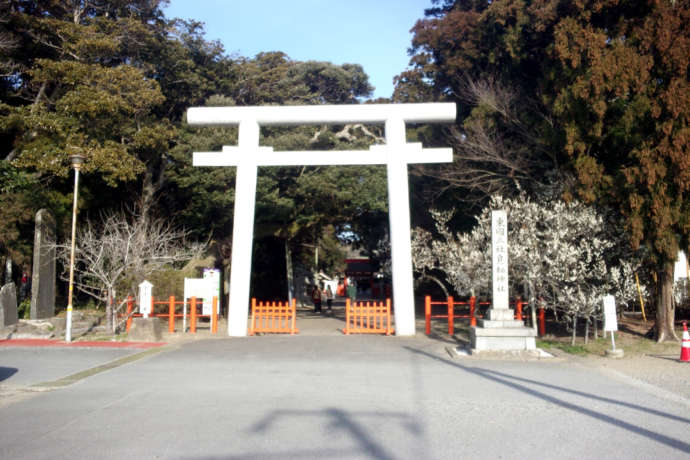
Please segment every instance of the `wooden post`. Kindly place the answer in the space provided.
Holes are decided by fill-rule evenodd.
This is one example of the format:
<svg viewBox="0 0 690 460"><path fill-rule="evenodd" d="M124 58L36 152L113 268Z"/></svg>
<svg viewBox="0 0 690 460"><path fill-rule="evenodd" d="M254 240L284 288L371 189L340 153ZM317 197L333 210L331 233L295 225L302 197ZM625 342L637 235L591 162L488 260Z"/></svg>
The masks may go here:
<svg viewBox="0 0 690 460"><path fill-rule="evenodd" d="M169 332L174 334L175 330L175 297L170 295L169 300Z"/></svg>
<svg viewBox="0 0 690 460"><path fill-rule="evenodd" d="M431 297L429 296L425 296L425 331L426 335L430 335L430 331L431 303Z"/></svg>
<svg viewBox="0 0 690 460"><path fill-rule="evenodd" d="M296 330L296 299L293 297L291 305L291 330L290 334L293 336Z"/></svg>
<svg viewBox="0 0 690 460"><path fill-rule="evenodd" d="M197 301L196 297L192 297L191 299L190 312L190 332L192 333L196 333L196 327L197 305Z"/></svg>
<svg viewBox="0 0 690 460"><path fill-rule="evenodd" d="M349 326L350 322L350 301L349 296L346 300L346 324L344 333L349 336L349 330L350 330Z"/></svg>
<svg viewBox="0 0 690 460"><path fill-rule="evenodd" d="M391 299L387 297L386 302L387 322L387 324L386 335L390 335L392 333L391 322Z"/></svg>
<svg viewBox="0 0 690 460"><path fill-rule="evenodd" d="M214 295L212 303L211 324L211 331L212 335L217 333L218 314L217 310L218 304L218 297Z"/></svg>
<svg viewBox="0 0 690 460"><path fill-rule="evenodd" d="M448 332L449 336L452 336L454 331L454 320L453 316L454 310L454 300L452 296L451 296L447 298L448 316Z"/></svg>
<svg viewBox="0 0 690 460"><path fill-rule="evenodd" d="M540 307L538 310L539 328L539 336L544 336L545 334L545 309Z"/></svg>
<svg viewBox="0 0 690 460"><path fill-rule="evenodd" d="M252 297L251 302L251 319L249 329L249 334L250 336L254 335L255 318L256 308L256 299Z"/></svg>
<svg viewBox="0 0 690 460"><path fill-rule="evenodd" d="M635 273L635 277L637 289L639 297L641 309L642 316L645 323L647 322L642 294L639 281L639 277L638 277L637 273ZM687 260L686 258L686 262L687 264Z"/></svg>
<svg viewBox="0 0 690 460"><path fill-rule="evenodd" d="M126 329L127 333L129 333L131 327L132 319L133 302L132 296L128 296L127 301L127 309L126 316L127 314Z"/></svg>

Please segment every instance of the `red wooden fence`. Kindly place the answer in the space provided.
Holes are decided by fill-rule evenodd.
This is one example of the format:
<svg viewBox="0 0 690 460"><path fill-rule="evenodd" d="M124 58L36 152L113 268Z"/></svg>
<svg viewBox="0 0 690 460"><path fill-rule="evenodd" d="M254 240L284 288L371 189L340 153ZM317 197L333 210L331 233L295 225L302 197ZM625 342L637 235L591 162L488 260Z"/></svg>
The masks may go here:
<svg viewBox="0 0 690 460"><path fill-rule="evenodd" d="M212 312L210 315L198 314L198 309L202 304L201 299L197 299L193 297L187 302L190 306L189 312L185 315L181 310L185 303L185 301L176 301L174 296L170 296L167 300L156 301L152 295L151 302L151 311L148 317L160 317L168 319L168 330L171 334L175 332L175 319L188 317L190 321L190 333L196 333L197 318L209 318L211 323L211 333L216 334L218 327L218 297L213 297ZM130 295L127 300L127 309L125 315L127 317L126 330L129 333L133 317L142 317L143 315L135 310L135 301ZM159 308L164 305L168 308Z"/></svg>
<svg viewBox="0 0 690 460"><path fill-rule="evenodd" d="M491 302L477 302L476 297L472 296L466 301L455 301L453 297L449 297L444 301L433 301L430 296L425 296L425 332L428 336L431 332L431 319L447 319L448 325L448 334L453 336L454 330L454 323L456 319L469 319L470 326L476 326L476 319L484 316L477 311L478 307L489 306ZM514 302L510 303L515 306L515 319L521 321L524 319L523 310L528 304L519 298ZM545 312L543 308L538 308L538 328L540 337L545 334ZM444 306L441 312L434 312L434 307ZM463 308L458 312L456 308Z"/></svg>

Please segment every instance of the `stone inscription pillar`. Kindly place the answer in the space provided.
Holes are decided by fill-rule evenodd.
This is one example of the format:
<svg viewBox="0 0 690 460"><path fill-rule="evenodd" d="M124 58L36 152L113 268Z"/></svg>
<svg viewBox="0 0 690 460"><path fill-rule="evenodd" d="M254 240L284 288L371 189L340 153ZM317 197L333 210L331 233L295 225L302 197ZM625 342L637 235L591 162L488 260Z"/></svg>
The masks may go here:
<svg viewBox="0 0 690 460"><path fill-rule="evenodd" d="M505 210L492 211L492 306L484 319L479 320L479 325L471 327L470 332L471 352L494 351L519 351L534 350L536 346L535 341L536 331L531 328L526 327L522 321L514 319L514 310L509 308L508 244L508 227L507 214Z"/></svg>
<svg viewBox="0 0 690 460"><path fill-rule="evenodd" d="M16 288L14 283L9 283L0 288L0 328L18 323L17 296Z"/></svg>
<svg viewBox="0 0 690 460"><path fill-rule="evenodd" d="M42 209L37 212L35 220L34 252L33 259L31 304L30 315L31 319L40 319L52 317L55 313L56 253L55 242L56 244L55 219L47 209Z"/></svg>

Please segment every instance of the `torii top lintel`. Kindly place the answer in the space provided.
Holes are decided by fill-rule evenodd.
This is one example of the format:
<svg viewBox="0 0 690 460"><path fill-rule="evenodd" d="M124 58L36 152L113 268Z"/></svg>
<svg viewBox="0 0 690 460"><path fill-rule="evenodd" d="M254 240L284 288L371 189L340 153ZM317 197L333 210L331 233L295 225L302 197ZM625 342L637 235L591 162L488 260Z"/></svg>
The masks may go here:
<svg viewBox="0 0 690 460"><path fill-rule="evenodd" d="M190 125L199 126L211 126L236 125L243 121L252 120L262 126L277 125L337 124L354 123L384 123L388 120L396 119L409 123L442 123L453 122L456 117L456 107L454 103L410 103L406 104L360 104L338 105L296 106L244 106L222 107L193 107L188 109L187 120Z"/></svg>

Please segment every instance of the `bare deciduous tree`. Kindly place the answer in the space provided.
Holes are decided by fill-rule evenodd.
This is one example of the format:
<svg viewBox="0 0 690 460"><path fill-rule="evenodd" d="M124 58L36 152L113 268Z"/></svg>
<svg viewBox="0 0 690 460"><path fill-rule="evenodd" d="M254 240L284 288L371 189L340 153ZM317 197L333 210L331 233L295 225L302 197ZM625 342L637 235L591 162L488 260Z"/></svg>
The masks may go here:
<svg viewBox="0 0 690 460"><path fill-rule="evenodd" d="M454 150L454 160L451 165L435 166L420 166L415 169L416 173L439 179L444 186L438 190L461 188L467 192L463 199L470 204L481 206L493 195L512 196L522 189L536 185L546 185L544 171L553 171L556 164L556 157L546 150L537 130L550 125L549 120L542 116L537 103L530 107L518 106L517 101L524 105L525 98L520 98L514 90L492 79L468 80L459 85L460 89L456 95L473 109L460 125L453 126L449 131L449 140Z"/></svg>
<svg viewBox="0 0 690 460"><path fill-rule="evenodd" d="M115 332L118 325L115 319L124 302L114 306L115 289L125 278L140 281L150 274L168 265L189 260L201 254L206 244L186 241L186 231L176 229L164 219L151 217L146 209L137 212L119 212L105 213L95 222L88 220L82 229L77 232L75 255L75 287L93 298L106 303L106 326L108 331ZM64 268L61 278L67 282L69 273L70 243L58 245L58 256Z"/></svg>

